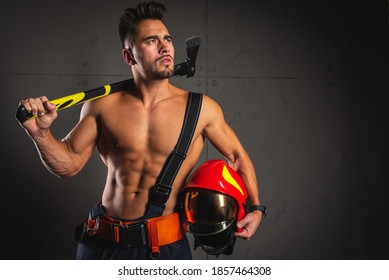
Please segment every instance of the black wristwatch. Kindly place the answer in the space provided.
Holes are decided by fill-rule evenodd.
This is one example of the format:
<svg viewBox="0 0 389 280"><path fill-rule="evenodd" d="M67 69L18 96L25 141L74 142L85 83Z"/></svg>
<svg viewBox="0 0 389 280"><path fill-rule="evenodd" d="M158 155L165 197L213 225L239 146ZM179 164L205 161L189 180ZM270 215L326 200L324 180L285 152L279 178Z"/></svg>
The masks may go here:
<svg viewBox="0 0 389 280"><path fill-rule="evenodd" d="M251 207L250 205L249 212L257 211L256 210L263 212L262 213L262 219L264 219L265 218L267 213L266 208L264 205L252 205Z"/></svg>

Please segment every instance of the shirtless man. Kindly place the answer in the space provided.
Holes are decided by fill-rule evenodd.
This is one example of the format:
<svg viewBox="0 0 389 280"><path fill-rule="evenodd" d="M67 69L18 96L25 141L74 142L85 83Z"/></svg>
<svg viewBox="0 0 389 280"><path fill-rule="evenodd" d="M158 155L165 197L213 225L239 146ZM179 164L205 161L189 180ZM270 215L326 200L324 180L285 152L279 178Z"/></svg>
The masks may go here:
<svg viewBox="0 0 389 280"><path fill-rule="evenodd" d="M21 124L33 141L46 168L52 173L60 178L74 176L82 169L91 156L96 146L108 171L101 202L106 215L126 221L142 218L146 213L150 191L153 187L164 163L176 144L182 125L189 92L176 87L170 83L168 78L174 74L174 48L172 39L162 19L166 9L161 3L152 2L140 4L135 8L124 10L120 17L119 30L123 48L122 53L125 61L131 68L134 80L132 86L127 90L114 93L102 98L87 102L83 105L78 123L63 140L55 139L49 128L57 117L56 107L44 96L20 101L25 109L39 117L28 120ZM258 185L253 165L248 155L235 134L225 121L221 109L217 103L207 96L203 96L202 108L194 135L186 157L175 179L163 216L167 217L174 214L180 190L203 150L205 138L216 147L227 160L229 165L241 175L253 205L259 205ZM122 248L113 242L92 238L78 244L77 259L103 258L127 258L142 259L147 258L147 248ZM192 259L188 242L184 234L178 241L160 247L159 259ZM248 239L253 236L259 225L263 215L261 211L253 211L236 225L243 229L241 233L236 232L234 236ZM100 221L100 226L107 222Z"/></svg>

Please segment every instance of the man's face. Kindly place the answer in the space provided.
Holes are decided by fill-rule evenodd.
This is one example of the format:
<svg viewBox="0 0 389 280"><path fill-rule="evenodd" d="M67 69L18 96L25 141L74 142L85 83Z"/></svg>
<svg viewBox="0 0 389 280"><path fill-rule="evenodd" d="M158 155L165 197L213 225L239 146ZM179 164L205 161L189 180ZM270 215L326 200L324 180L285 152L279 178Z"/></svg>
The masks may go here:
<svg viewBox="0 0 389 280"><path fill-rule="evenodd" d="M138 23L138 31L136 35L131 49L136 70L147 76L156 79L164 79L173 76L174 72L174 48L172 40L166 27L160 20L153 20L147 19Z"/></svg>

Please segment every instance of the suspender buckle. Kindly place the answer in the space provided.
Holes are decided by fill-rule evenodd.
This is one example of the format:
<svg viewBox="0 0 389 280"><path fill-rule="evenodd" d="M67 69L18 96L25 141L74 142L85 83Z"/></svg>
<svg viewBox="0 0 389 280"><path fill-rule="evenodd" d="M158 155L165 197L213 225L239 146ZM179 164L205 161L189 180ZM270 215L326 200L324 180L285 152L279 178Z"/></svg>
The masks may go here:
<svg viewBox="0 0 389 280"><path fill-rule="evenodd" d="M186 154L184 153L182 153L176 149L174 149L173 154L173 155L177 157L181 160L185 160L186 156Z"/></svg>
<svg viewBox="0 0 389 280"><path fill-rule="evenodd" d="M155 187L155 192L156 192L160 195L162 195L169 196L171 191L171 188L172 187L168 186L161 184L157 184Z"/></svg>
<svg viewBox="0 0 389 280"><path fill-rule="evenodd" d="M155 205L163 209L165 208L165 204L169 197L171 192L171 187L169 186L164 185L160 183L159 182L156 186L155 184L153 195L151 198L150 202Z"/></svg>

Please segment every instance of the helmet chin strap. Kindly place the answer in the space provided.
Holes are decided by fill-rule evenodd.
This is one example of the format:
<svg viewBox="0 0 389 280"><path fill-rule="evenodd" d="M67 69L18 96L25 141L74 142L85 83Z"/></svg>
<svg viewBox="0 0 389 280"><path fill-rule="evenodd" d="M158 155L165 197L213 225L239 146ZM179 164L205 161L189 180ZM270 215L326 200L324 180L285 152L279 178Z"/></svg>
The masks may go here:
<svg viewBox="0 0 389 280"><path fill-rule="evenodd" d="M217 257L225 252L229 247L230 246L226 245L221 248L210 248L207 246L203 246L201 245L202 248L207 254L214 255Z"/></svg>
<svg viewBox="0 0 389 280"><path fill-rule="evenodd" d="M227 242L221 247L215 247L202 244L198 237L194 234L195 240L194 249L195 249L200 246L206 253L210 255L214 255L217 257L222 254L229 255L231 255L233 252L236 240L236 238L234 235L236 228L236 224L233 226L231 226L229 231L227 235Z"/></svg>

